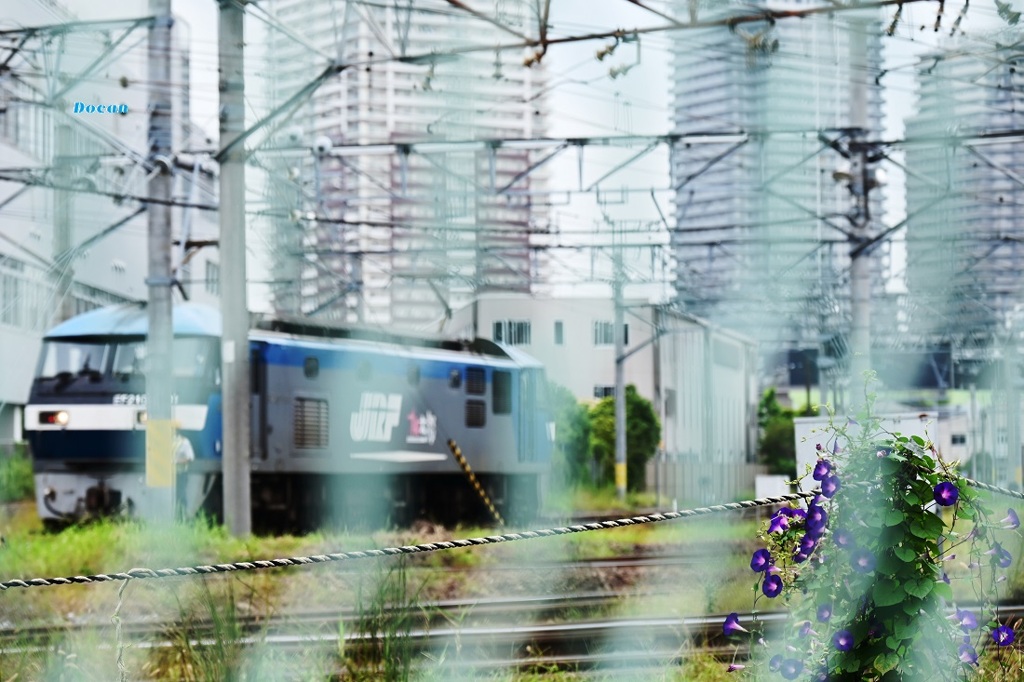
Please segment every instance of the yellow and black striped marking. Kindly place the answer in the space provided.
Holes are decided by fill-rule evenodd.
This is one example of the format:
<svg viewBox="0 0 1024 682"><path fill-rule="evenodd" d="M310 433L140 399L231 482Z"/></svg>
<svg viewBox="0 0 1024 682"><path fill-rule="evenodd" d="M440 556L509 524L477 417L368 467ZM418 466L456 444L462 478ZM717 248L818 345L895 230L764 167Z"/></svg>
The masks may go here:
<svg viewBox="0 0 1024 682"><path fill-rule="evenodd" d="M480 484L457 444L453 439L449 439L447 443L452 453L473 487L481 498L498 524L504 527L504 522L501 516L489 498L486 492Z"/></svg>

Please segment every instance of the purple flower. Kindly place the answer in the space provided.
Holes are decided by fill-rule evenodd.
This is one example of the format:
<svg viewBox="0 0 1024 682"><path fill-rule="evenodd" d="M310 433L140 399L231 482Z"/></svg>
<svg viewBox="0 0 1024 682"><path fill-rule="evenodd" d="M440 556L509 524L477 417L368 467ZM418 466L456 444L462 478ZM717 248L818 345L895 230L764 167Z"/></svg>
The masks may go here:
<svg viewBox="0 0 1024 682"><path fill-rule="evenodd" d="M957 502L959 495L958 489L952 482L944 481L935 486L933 491L935 502L941 506L951 506Z"/></svg>
<svg viewBox="0 0 1024 682"><path fill-rule="evenodd" d="M854 543L853 535L848 531L844 529L838 529L833 536L833 540L837 547L844 548L852 547Z"/></svg>
<svg viewBox="0 0 1024 682"><path fill-rule="evenodd" d="M823 479L821 483L821 490L824 497L831 499L839 489L841 486L839 478L833 474Z"/></svg>
<svg viewBox="0 0 1024 682"><path fill-rule="evenodd" d="M813 632L810 621L805 621L801 626L798 632L798 636L802 638Z"/></svg>
<svg viewBox="0 0 1024 682"><path fill-rule="evenodd" d="M776 533L788 529L789 525L789 521L786 515L784 515L781 510L772 517L768 531L770 533Z"/></svg>
<svg viewBox="0 0 1024 682"><path fill-rule="evenodd" d="M848 651L852 648L854 641L852 634L849 630L844 629L836 632L832 639L832 643L838 651Z"/></svg>
<svg viewBox="0 0 1024 682"><path fill-rule="evenodd" d="M953 617L957 622L958 626L965 632L976 629L979 625L975 616L971 611L958 609Z"/></svg>
<svg viewBox="0 0 1024 682"><path fill-rule="evenodd" d="M1018 516L1014 509L1011 508L1007 510L1007 516L1001 520L1004 529L1017 529L1020 525L1020 521Z"/></svg>
<svg viewBox="0 0 1024 682"><path fill-rule="evenodd" d="M809 554L799 550L793 555L793 559L795 563L802 563L806 561L810 556Z"/></svg>
<svg viewBox="0 0 1024 682"><path fill-rule="evenodd" d="M809 554L814 550L817 545L817 538L813 537L809 535L805 535L801 540L799 544L799 551Z"/></svg>
<svg viewBox="0 0 1024 682"><path fill-rule="evenodd" d="M770 660L768 666L769 670L773 672L779 671L783 662L783 656L780 654L775 654Z"/></svg>
<svg viewBox="0 0 1024 682"><path fill-rule="evenodd" d="M747 666L740 664L730 664L727 669L727 672L731 673L737 671L742 670Z"/></svg>
<svg viewBox="0 0 1024 682"><path fill-rule="evenodd" d="M780 576L774 574L765 576L762 586L762 591L765 596L769 598L773 598L779 595L783 588L783 582Z"/></svg>
<svg viewBox="0 0 1024 682"><path fill-rule="evenodd" d="M985 554L994 556L994 560L1002 568L1008 568L1012 563L1012 557L1011 553L1004 549L999 542L994 542L990 550L986 551Z"/></svg>
<svg viewBox="0 0 1024 682"><path fill-rule="evenodd" d="M1007 646L1013 643L1015 636L1012 629L1004 625L1000 625L992 631L992 638L998 646Z"/></svg>
<svg viewBox="0 0 1024 682"><path fill-rule="evenodd" d="M818 442L815 446L815 449L820 452L823 449L821 444L819 443Z"/></svg>
<svg viewBox="0 0 1024 682"><path fill-rule="evenodd" d="M875 566L875 557L869 550L863 548L853 551L851 558L851 564L855 571L862 573L869 573L873 571Z"/></svg>
<svg viewBox="0 0 1024 682"><path fill-rule="evenodd" d="M812 477L814 480L821 481L829 475L832 469L832 465L827 459L819 459L816 464L813 470Z"/></svg>
<svg viewBox="0 0 1024 682"><path fill-rule="evenodd" d="M786 680L795 680L802 673L804 665L800 660L794 659L786 659L782 661L779 672Z"/></svg>
<svg viewBox="0 0 1024 682"><path fill-rule="evenodd" d="M832 608L833 608L831 603L827 603L819 606L817 610L817 620L824 623L830 620L832 613Z"/></svg>
<svg viewBox="0 0 1024 682"><path fill-rule="evenodd" d="M808 533L817 533L823 530L827 525L828 519L828 515L823 507L813 504L808 507L805 525Z"/></svg>
<svg viewBox="0 0 1024 682"><path fill-rule="evenodd" d="M967 643L965 643L960 645L958 652L960 661L973 665L977 665L978 655L974 647Z"/></svg>
<svg viewBox="0 0 1024 682"><path fill-rule="evenodd" d="M738 613L732 612L726 618L723 627L723 632L727 637L735 635L741 632L745 633L749 632L739 624L739 620Z"/></svg>
<svg viewBox="0 0 1024 682"><path fill-rule="evenodd" d="M767 549L759 549L753 553L750 564L751 569L756 572L765 572L772 564L772 557Z"/></svg>

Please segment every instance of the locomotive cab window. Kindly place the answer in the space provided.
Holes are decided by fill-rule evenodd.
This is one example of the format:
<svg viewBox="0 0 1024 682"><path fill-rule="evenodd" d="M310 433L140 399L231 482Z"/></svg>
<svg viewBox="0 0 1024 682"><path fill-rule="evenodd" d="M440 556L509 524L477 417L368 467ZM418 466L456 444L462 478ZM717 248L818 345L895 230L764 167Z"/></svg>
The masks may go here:
<svg viewBox="0 0 1024 682"><path fill-rule="evenodd" d="M494 371L493 375L492 390L492 407L494 414L510 414L512 411L512 384L511 373L506 371Z"/></svg>
<svg viewBox="0 0 1024 682"><path fill-rule="evenodd" d="M319 362L318 358L310 356L305 358L304 363L304 376L307 378L312 379L317 377L319 373Z"/></svg>
<svg viewBox="0 0 1024 682"><path fill-rule="evenodd" d="M449 387L453 389L457 389L461 387L462 381L461 372L457 369L452 369L449 374Z"/></svg>

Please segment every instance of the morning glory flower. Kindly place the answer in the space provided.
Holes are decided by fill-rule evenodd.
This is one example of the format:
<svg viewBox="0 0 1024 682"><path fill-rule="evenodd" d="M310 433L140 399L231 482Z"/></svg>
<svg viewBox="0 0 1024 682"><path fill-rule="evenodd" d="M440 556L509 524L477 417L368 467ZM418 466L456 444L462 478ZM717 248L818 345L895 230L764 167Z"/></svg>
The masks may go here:
<svg viewBox="0 0 1024 682"><path fill-rule="evenodd" d="M1012 557L1011 553L1004 549L999 542L994 542L990 550L986 551L985 554L989 555L993 555L995 560L1001 568L1008 568L1012 563Z"/></svg>
<svg viewBox="0 0 1024 682"><path fill-rule="evenodd" d="M821 481L821 487L822 495L826 498L832 498L839 489L840 487L840 481L838 477L834 475L830 475Z"/></svg>
<svg viewBox="0 0 1024 682"><path fill-rule="evenodd" d="M751 569L756 572L765 572L772 564L772 558L769 551L766 549L759 549L753 553L750 565Z"/></svg>
<svg viewBox="0 0 1024 682"><path fill-rule="evenodd" d="M813 632L810 621L805 621L801 626L798 632L798 636L802 638Z"/></svg>
<svg viewBox="0 0 1024 682"><path fill-rule="evenodd" d="M823 507L813 504L807 509L806 528L808 533L820 536L820 532L827 526L828 515Z"/></svg>
<svg viewBox="0 0 1024 682"><path fill-rule="evenodd" d="M789 521L786 515L782 514L781 510L772 517L768 532L771 533L776 533L788 529L789 525Z"/></svg>
<svg viewBox="0 0 1024 682"><path fill-rule="evenodd" d="M800 660L794 659L786 659L782 661L779 672L786 680L796 680L802 672L804 665Z"/></svg>
<svg viewBox="0 0 1024 682"><path fill-rule="evenodd" d="M832 603L820 605L817 610L817 620L824 623L831 619L832 611Z"/></svg>
<svg viewBox="0 0 1024 682"><path fill-rule="evenodd" d="M783 662L783 656L780 654L775 654L770 660L768 666L769 670L773 672L779 671Z"/></svg>
<svg viewBox="0 0 1024 682"><path fill-rule="evenodd" d="M868 573L874 570L875 564L875 557L869 550L862 548L852 553L851 560L851 564L855 571L862 573Z"/></svg>
<svg viewBox="0 0 1024 682"><path fill-rule="evenodd" d="M832 465L830 461L825 459L819 459L816 464L813 470L812 477L814 480L821 481L827 477L831 473Z"/></svg>
<svg viewBox="0 0 1024 682"><path fill-rule="evenodd" d="M952 482L944 481L936 485L933 491L934 498L937 504L941 506L951 506L957 502L959 495L958 489Z"/></svg>
<svg viewBox="0 0 1024 682"><path fill-rule="evenodd" d="M1011 508L1007 510L1007 517L1001 520L1004 529L1017 529L1020 525L1020 521L1018 516L1014 509Z"/></svg>
<svg viewBox="0 0 1024 682"><path fill-rule="evenodd" d="M738 613L732 612L726 618L723 627L723 633L727 636L731 636L742 632L744 633L749 632L739 624L739 620Z"/></svg>
<svg viewBox="0 0 1024 682"><path fill-rule="evenodd" d="M730 664L727 669L727 672L731 673L737 671L742 670L747 666L740 664Z"/></svg>
<svg viewBox="0 0 1024 682"><path fill-rule="evenodd" d="M854 542L852 534L848 531L844 529L838 529L833 536L833 540L837 547L844 548L853 546Z"/></svg>
<svg viewBox="0 0 1024 682"><path fill-rule="evenodd" d="M975 616L971 611L958 609L953 617L961 629L965 632L976 629L979 625Z"/></svg>
<svg viewBox="0 0 1024 682"><path fill-rule="evenodd" d="M992 638L998 646L1007 646L1013 643L1015 636L1012 629L1004 625L1000 625L992 631Z"/></svg>
<svg viewBox="0 0 1024 682"><path fill-rule="evenodd" d="M837 650L845 652L850 650L852 648L854 641L852 634L849 630L843 629L835 633L832 639L833 644Z"/></svg>
<svg viewBox="0 0 1024 682"><path fill-rule="evenodd" d="M773 598L779 595L783 588L783 582L780 576L774 574L766 576L762 585L762 591L765 596L769 598Z"/></svg>
<svg viewBox="0 0 1024 682"><path fill-rule="evenodd" d="M969 644L965 643L960 645L959 650L959 658L962 662L974 665L977 665L978 655L974 647Z"/></svg>
<svg viewBox="0 0 1024 682"><path fill-rule="evenodd" d="M799 551L810 554L814 550L817 545L817 538L806 534L801 540L799 544Z"/></svg>

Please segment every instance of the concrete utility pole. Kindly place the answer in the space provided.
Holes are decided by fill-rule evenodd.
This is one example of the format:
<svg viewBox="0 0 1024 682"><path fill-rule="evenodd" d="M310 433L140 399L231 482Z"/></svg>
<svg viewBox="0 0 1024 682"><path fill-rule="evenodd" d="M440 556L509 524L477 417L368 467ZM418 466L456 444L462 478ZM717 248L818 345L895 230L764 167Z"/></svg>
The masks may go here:
<svg viewBox="0 0 1024 682"><path fill-rule="evenodd" d="M613 239L614 275L613 283L614 297L614 318L615 392L615 479L616 493L619 500L625 500L627 491L626 402L624 379L624 350L625 346L624 331L624 303L623 299L624 273L622 258L622 246L618 239ZM616 230L614 234L621 239Z"/></svg>
<svg viewBox="0 0 1024 682"><path fill-rule="evenodd" d="M147 517L154 521L174 520L174 478L171 362L172 346L171 207L165 203L151 203L148 207L148 328L146 385L147 397L146 448ZM148 160L154 167L149 180L148 195L158 200L171 201L172 177L171 78L170 59L172 18L170 0L149 0L149 10L155 20L149 31L148 56L149 102Z"/></svg>
<svg viewBox="0 0 1024 682"><path fill-rule="evenodd" d="M57 306L56 322L67 320L75 314L73 293L74 261L70 256L71 251L71 235L70 218L73 193L65 189L55 189L54 194L54 240L53 253L56 264L55 277L55 290ZM56 170L56 183L58 187L66 187L71 184L70 139L71 135L69 125L59 124L56 128L56 145L53 163Z"/></svg>
<svg viewBox="0 0 1024 682"><path fill-rule="evenodd" d="M249 324L246 283L245 217L245 144L239 144L219 154L220 170L220 248L221 268L223 436L223 496L225 521L233 536L242 537L251 534L250 445L250 423ZM219 0L219 40L220 148L224 151L244 130L244 6L235 0Z"/></svg>
<svg viewBox="0 0 1024 682"><path fill-rule="evenodd" d="M857 203L854 248L869 238L870 220L869 192L871 181L867 160L867 149L864 143L867 124L867 57L866 53L867 25L863 19L853 19L850 23L849 37L850 99L850 185ZM871 276L867 251L854 255L851 265L851 351L850 400L863 389L864 372L871 368Z"/></svg>

